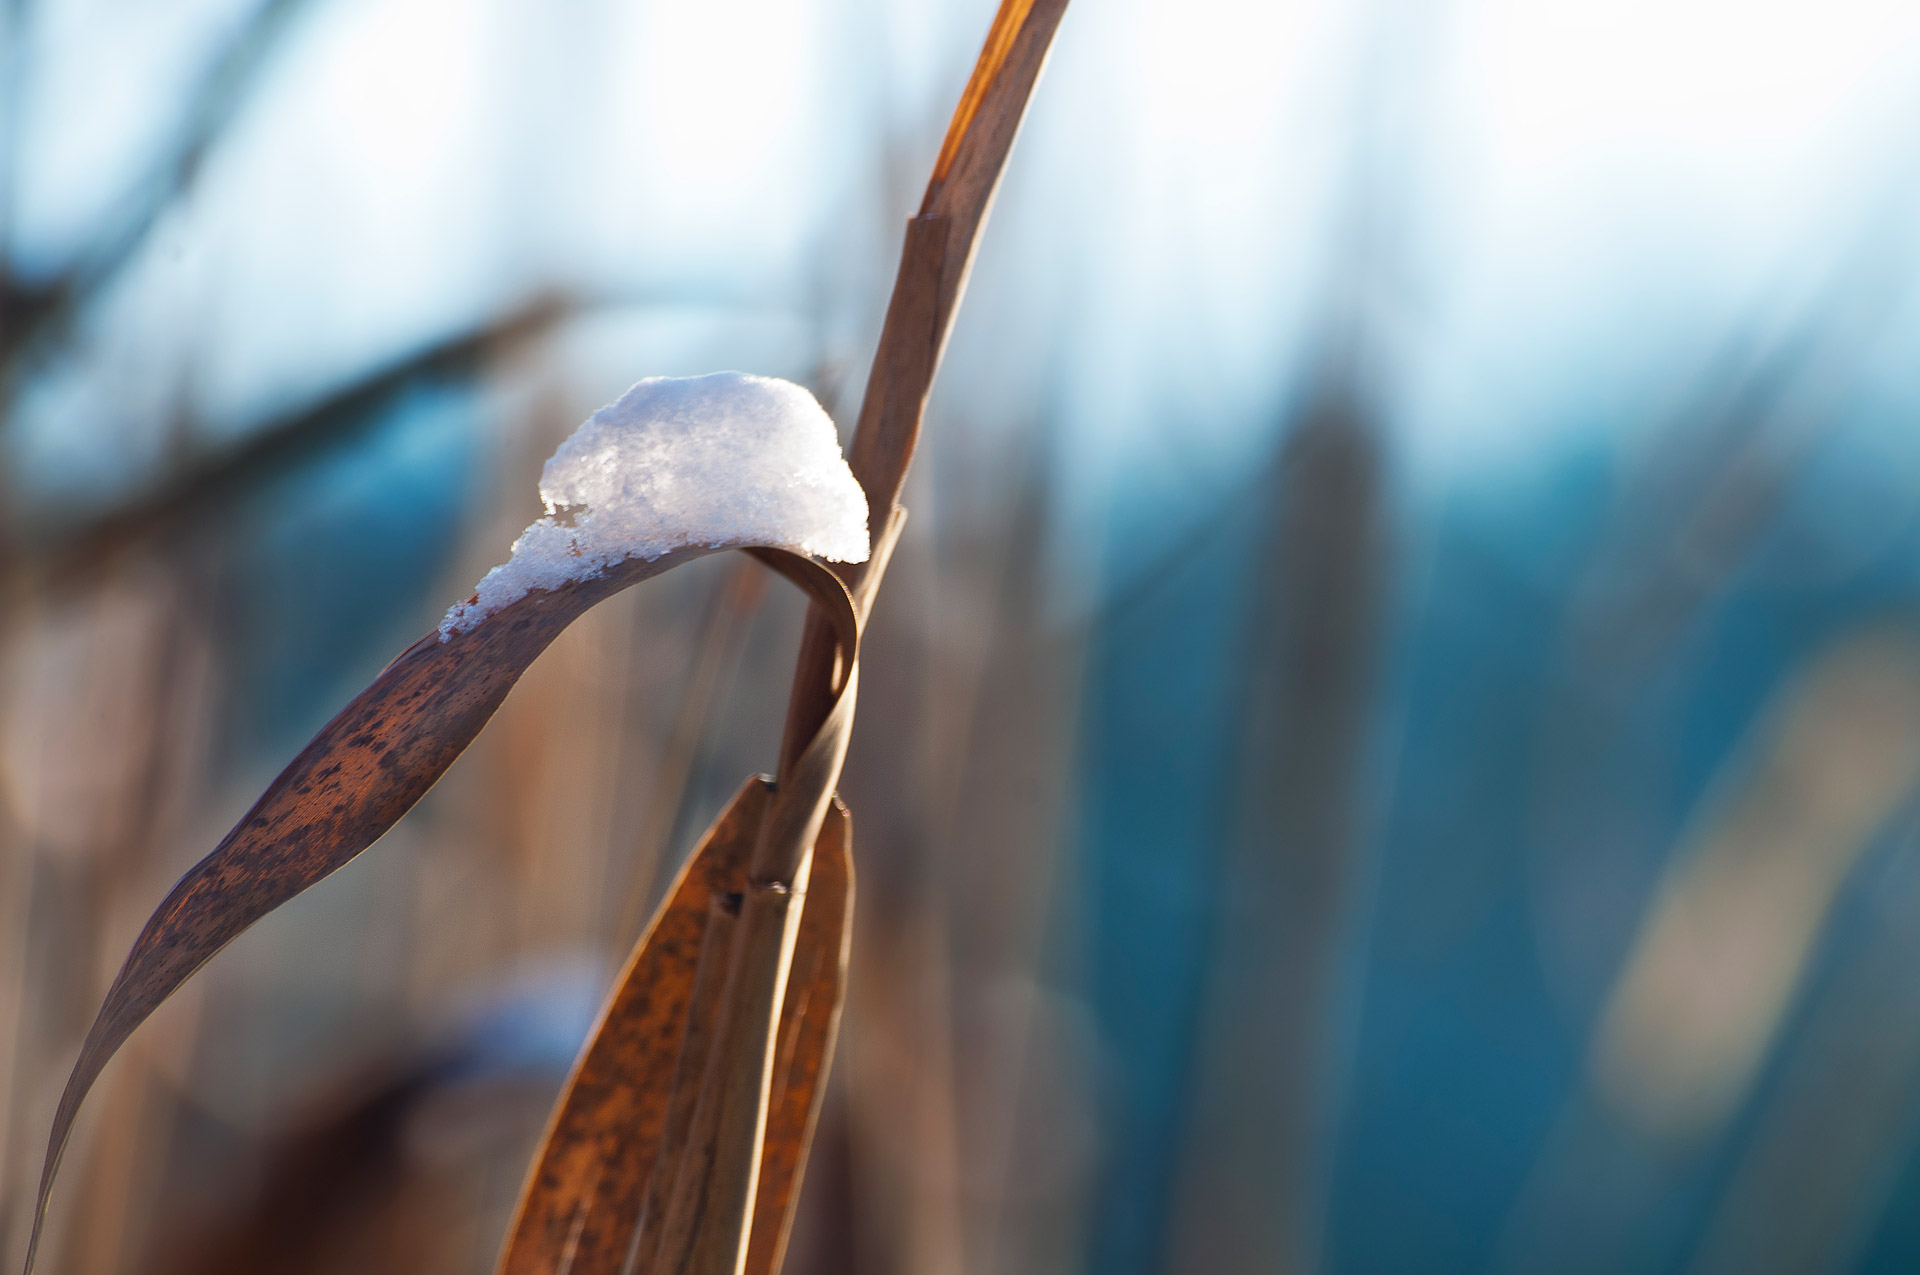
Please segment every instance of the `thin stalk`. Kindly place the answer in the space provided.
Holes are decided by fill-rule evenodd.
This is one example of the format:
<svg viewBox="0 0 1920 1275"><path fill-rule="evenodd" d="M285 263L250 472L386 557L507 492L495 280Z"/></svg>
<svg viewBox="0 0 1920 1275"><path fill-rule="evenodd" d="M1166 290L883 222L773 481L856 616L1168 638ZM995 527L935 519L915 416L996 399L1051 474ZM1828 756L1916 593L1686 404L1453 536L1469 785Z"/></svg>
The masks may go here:
<svg viewBox="0 0 1920 1275"><path fill-rule="evenodd" d="M901 261L847 462L866 494L875 541L870 562L841 570L862 624L867 617L903 519L897 500L917 443L926 402L992 200L1028 100L1068 0L1003 0L949 129L917 216L908 221ZM827 613L817 603L809 612L799 654L782 745L779 778L784 784L831 709L836 644ZM791 880L798 847L768 845L765 859L757 851L753 870L762 880Z"/></svg>

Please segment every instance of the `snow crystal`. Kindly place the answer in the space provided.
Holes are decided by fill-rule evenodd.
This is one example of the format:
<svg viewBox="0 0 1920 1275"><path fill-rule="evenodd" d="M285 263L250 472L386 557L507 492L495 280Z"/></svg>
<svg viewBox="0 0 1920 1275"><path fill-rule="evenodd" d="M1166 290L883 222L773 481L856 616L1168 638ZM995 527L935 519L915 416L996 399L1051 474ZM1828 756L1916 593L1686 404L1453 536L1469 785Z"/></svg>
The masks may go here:
<svg viewBox="0 0 1920 1275"><path fill-rule="evenodd" d="M866 500L841 455L833 422L807 390L789 381L722 371L701 377L642 379L615 403L600 409L560 446L544 468L539 490L548 511L513 543L510 560L487 573L470 601L451 607L440 627L442 641L534 590L594 577L629 559L653 560L672 550L693 547L775 546L847 563L865 561L869 552Z"/></svg>

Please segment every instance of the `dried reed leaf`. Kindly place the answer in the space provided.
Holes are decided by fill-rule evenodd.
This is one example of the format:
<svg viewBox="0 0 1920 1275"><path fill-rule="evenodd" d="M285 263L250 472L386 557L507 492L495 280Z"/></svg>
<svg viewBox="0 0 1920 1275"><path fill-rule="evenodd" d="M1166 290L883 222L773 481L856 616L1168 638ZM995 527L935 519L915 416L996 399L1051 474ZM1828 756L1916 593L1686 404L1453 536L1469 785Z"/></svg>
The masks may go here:
<svg viewBox="0 0 1920 1275"><path fill-rule="evenodd" d="M528 666L572 620L612 594L713 550L688 548L650 562L628 561L599 576L527 595L462 634L429 633L400 655L308 744L218 846L183 877L149 920L111 986L84 1042L58 1107L49 1139L24 1270L31 1273L54 1178L81 1103L109 1059L153 1010L225 945L257 920L356 857L418 801L478 733ZM836 577L814 561L783 550L748 550L796 583L833 614L848 656L845 692L850 690L855 634L851 604ZM789 801L773 803L788 832L817 832L820 816ZM829 762L816 752L810 770L817 775ZM843 724L832 771L845 750ZM850 713L850 693L838 697Z"/></svg>
<svg viewBox="0 0 1920 1275"><path fill-rule="evenodd" d="M713 1162L714 1127L701 1134L700 1109L732 1058L754 1054L753 1039L724 1043L723 1002L734 946L743 936L742 905L754 889L748 859L775 802L774 788L765 779L750 779L703 839L630 958L559 1103L526 1186L499 1267L501 1275L581 1275L681 1268L700 1228L714 1235L725 1266L753 1208L747 1271L777 1270L843 993L851 882L845 809L831 806L810 860L804 901L771 1050L773 1056L756 1190L674 1234L675 1201L699 1196L698 1176ZM759 1032L764 1055L771 1015Z"/></svg>
<svg viewBox="0 0 1920 1275"><path fill-rule="evenodd" d="M543 1139L542 1154L526 1185L499 1269L503 1272L618 1269L626 1262L662 1150L676 1159L692 1115L686 1102L672 1110L676 1079L696 1086L702 1074L725 963L712 950L727 951L744 891L747 860L771 796L765 785L750 779L695 850L623 970Z"/></svg>

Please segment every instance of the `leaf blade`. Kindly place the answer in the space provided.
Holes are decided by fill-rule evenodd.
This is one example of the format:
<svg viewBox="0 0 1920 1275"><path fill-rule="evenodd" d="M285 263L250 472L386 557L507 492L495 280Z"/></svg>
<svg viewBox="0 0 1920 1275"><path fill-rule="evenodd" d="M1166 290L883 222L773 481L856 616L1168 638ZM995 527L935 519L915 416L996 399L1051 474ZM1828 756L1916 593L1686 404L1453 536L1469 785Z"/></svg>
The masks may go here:
<svg viewBox="0 0 1920 1275"><path fill-rule="evenodd" d="M61 1098L50 1131L23 1270L30 1275L42 1236L51 1190L83 1100L117 1050L168 996L246 928L363 852L426 793L478 733L528 666L578 615L615 593L716 549L692 548L615 565L596 577L528 594L462 634L429 633L406 649L309 742L220 843L175 885L142 930L89 1028ZM820 597L816 575L829 575L820 565L783 550L758 551L760 559Z"/></svg>
<svg viewBox="0 0 1920 1275"><path fill-rule="evenodd" d="M673 1079L689 1067L697 1074L704 1059L686 1057L685 1037L698 1031L693 1019L713 1014L714 1005L701 1006L695 989L714 899L741 893L754 837L771 797L765 784L753 778L744 785L689 858L622 971L548 1124L539 1157L528 1176L499 1266L502 1275L534 1275L563 1267L581 1273L624 1262L652 1189L651 1171L662 1150L674 1154L685 1130L672 1130Z"/></svg>
<svg viewBox="0 0 1920 1275"><path fill-rule="evenodd" d="M753 846L777 802L774 788L765 778L749 779L689 858L640 942L636 944L562 1093L527 1179L497 1267L499 1275L601 1275L651 1267L665 1252L684 1253L696 1237L673 1233L673 1207L698 1193L714 1159L713 1128L701 1129L695 1111L716 1099L708 1089L730 1063L713 1050L749 1057L763 1041L718 1039L722 1007L698 989L709 980L720 990L741 928L714 942L716 915L729 907L737 920L740 900L756 887L748 865ZM813 1130L845 985L851 877L846 810L836 800L821 824L778 1018L765 1024L774 1042L768 1110L750 1216L735 1217L725 1206L699 1221L701 1232L721 1239L752 1223L745 1270L771 1272L784 1246L807 1143Z"/></svg>

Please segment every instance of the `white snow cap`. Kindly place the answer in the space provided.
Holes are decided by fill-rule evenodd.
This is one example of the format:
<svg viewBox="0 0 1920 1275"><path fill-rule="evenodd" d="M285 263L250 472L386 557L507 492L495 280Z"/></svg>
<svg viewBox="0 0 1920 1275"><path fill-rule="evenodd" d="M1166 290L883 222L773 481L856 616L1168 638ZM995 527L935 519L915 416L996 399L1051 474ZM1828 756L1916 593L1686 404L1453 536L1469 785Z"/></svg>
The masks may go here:
<svg viewBox="0 0 1920 1275"><path fill-rule="evenodd" d="M493 568L479 584L474 599L451 607L439 629L443 641L535 589L552 589L572 580L591 578L628 559L653 560L676 548L769 545L843 562L865 562L870 552L865 495L844 462L833 423L807 389L787 381L730 371L687 378L654 377L640 381L616 402L595 412L547 461L539 487L549 515L533 522L513 544L509 562Z"/></svg>

